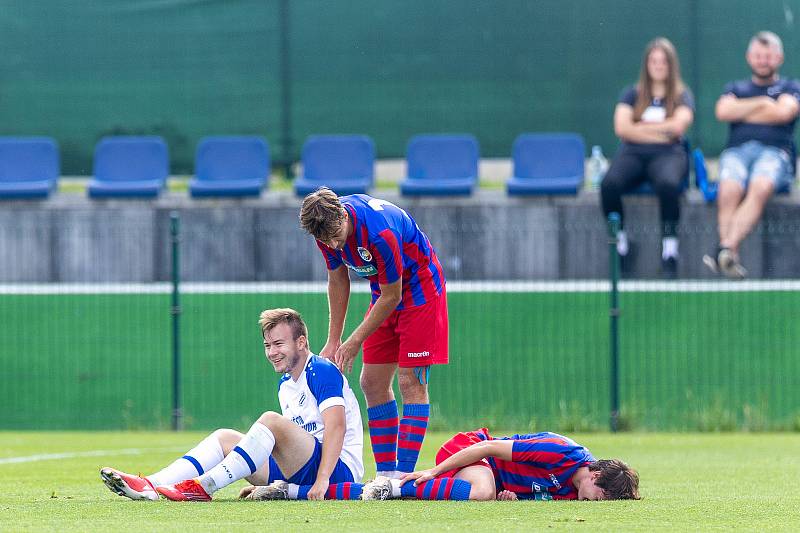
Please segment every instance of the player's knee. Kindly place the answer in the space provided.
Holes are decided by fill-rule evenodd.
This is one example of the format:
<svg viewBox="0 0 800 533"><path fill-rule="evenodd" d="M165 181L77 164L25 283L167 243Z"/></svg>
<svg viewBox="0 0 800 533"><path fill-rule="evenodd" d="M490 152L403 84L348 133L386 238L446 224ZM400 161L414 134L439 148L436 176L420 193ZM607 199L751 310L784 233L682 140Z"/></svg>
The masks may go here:
<svg viewBox="0 0 800 533"><path fill-rule="evenodd" d="M212 436L217 439L226 455L241 439L243 435L239 432L235 430L226 428L222 428L215 430L212 434Z"/></svg>
<svg viewBox="0 0 800 533"><path fill-rule="evenodd" d="M408 397L420 394L424 394L427 389L427 386L421 383L419 379L413 371L413 369L403 369L398 375L398 386L402 395L405 400L408 400Z"/></svg>
<svg viewBox="0 0 800 533"><path fill-rule="evenodd" d="M282 415L272 411L265 412L259 417L258 422L268 427L274 426L279 420L283 418Z"/></svg>
<svg viewBox="0 0 800 533"><path fill-rule="evenodd" d="M473 482L471 487L469 499L479 501L488 501L496 499L496 490L494 486L487 483L475 483Z"/></svg>
<svg viewBox="0 0 800 533"><path fill-rule="evenodd" d="M369 376L366 376L362 374L360 378L360 385L363 392L367 396L384 393L391 388L391 383L387 388L386 384Z"/></svg>

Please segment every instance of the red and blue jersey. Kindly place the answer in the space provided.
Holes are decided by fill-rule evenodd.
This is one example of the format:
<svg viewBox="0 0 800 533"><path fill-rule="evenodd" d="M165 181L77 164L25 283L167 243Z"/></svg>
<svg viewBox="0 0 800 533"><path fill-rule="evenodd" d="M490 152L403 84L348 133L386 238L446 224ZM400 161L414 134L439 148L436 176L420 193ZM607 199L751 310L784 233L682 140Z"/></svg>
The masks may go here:
<svg viewBox="0 0 800 533"><path fill-rule="evenodd" d="M317 240L317 244L324 256L329 270L334 270L344 264L358 275L370 281L373 304L380 295L380 285L390 284L402 279L402 298L397 310L424 305L441 294L445 285L444 272L428 237L424 234L410 215L392 203L365 195L342 196L340 200L348 214L354 230L348 238L342 251L336 250Z"/></svg>
<svg viewBox="0 0 800 533"><path fill-rule="evenodd" d="M497 491L507 490L515 492L520 499L548 500L553 499L577 499L578 493L572 482L572 478L578 468L588 465L596 461L588 450L567 437L554 433L519 434L511 436L495 438L490 436L487 430L484 428L474 433L482 440L512 440L512 460L508 461L493 457L487 458L495 478Z"/></svg>

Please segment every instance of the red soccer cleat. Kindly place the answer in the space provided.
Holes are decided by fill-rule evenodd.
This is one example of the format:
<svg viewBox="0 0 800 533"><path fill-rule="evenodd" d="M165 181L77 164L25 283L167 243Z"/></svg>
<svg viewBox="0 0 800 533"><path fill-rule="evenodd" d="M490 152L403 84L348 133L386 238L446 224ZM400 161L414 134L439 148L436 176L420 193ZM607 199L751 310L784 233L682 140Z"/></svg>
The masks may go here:
<svg viewBox="0 0 800 533"><path fill-rule="evenodd" d="M149 500L154 501L160 499L155 487L145 477L131 475L109 467L105 467L100 470L100 474L103 481L110 490L121 496L124 496L134 500Z"/></svg>
<svg viewBox="0 0 800 533"><path fill-rule="evenodd" d="M190 479L173 485L160 486L156 488L157 492L172 501L211 501L211 497L199 483L194 479Z"/></svg>

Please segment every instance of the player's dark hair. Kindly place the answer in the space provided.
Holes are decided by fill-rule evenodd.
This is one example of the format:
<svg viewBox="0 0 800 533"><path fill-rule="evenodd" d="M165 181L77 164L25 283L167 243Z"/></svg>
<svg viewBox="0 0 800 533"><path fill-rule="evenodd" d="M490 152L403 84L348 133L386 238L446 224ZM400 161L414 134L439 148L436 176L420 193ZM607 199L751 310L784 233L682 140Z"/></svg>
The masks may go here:
<svg viewBox="0 0 800 533"><path fill-rule="evenodd" d="M600 475L595 480L595 485L603 489L607 499L628 499L639 500L640 498L638 487L639 483L639 477L636 471L631 468L621 460L615 459L603 459L588 465L589 472L599 471Z"/></svg>
<svg viewBox="0 0 800 533"><path fill-rule="evenodd" d="M347 215L337 195L327 187L321 187L304 198L300 212L300 222L302 229L320 241L328 241L336 236L341 227L341 223Z"/></svg>
<svg viewBox="0 0 800 533"><path fill-rule="evenodd" d="M266 334L280 323L287 323L292 331L293 339L296 340L301 336L308 338L307 327L299 313L293 309L287 308L274 309L264 310L260 315L259 324L261 328L263 338L266 338Z"/></svg>

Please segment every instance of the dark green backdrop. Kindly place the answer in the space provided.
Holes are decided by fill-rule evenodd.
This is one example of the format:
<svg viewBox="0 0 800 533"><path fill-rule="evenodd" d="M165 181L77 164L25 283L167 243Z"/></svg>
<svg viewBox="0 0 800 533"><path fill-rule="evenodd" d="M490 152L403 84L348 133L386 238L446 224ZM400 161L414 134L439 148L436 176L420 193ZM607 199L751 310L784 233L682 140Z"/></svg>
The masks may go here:
<svg viewBox="0 0 800 533"><path fill-rule="evenodd" d="M255 133L268 137L276 160L297 156L304 137L312 133L357 132L373 135L381 157L402 156L408 136L422 132L470 131L478 136L484 157L508 157L514 137L524 131L576 130L585 136L588 144L602 144L607 153L617 144L610 126L614 104L622 87L636 79L643 45L657 34L669 37L679 49L686 80L697 96L699 113L691 138L711 154L719 153L726 130L713 119L713 104L725 81L749 75L742 56L751 33L768 28L782 35L788 56L783 74L799 77L795 16L800 13L800 0L674 0L667 2L628 0L509 0L497 3L480 0L177 0L1 0L0 33L3 37L0 71L0 135L42 134L57 137L63 152L63 174L91 174L92 146L104 134L156 133L165 136L170 146L173 173L191 173L194 148L201 135L224 133Z"/></svg>

